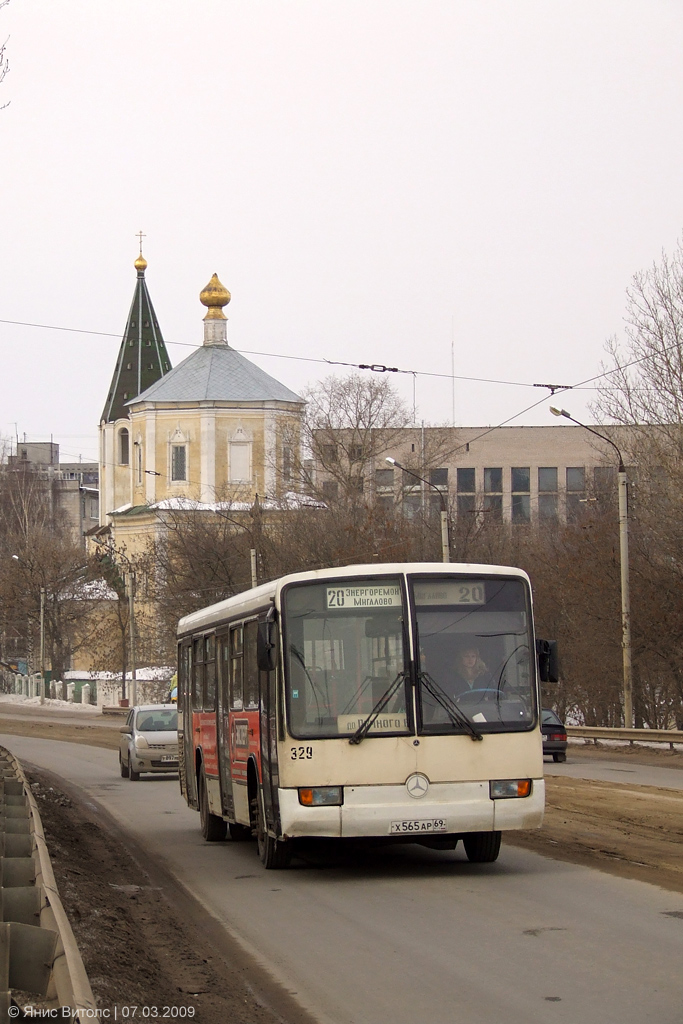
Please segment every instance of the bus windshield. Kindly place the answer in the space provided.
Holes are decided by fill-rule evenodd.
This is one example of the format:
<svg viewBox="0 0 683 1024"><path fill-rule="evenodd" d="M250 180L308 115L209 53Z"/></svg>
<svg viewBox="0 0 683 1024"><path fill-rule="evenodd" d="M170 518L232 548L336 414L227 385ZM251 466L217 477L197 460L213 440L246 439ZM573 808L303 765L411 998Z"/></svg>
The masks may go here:
<svg viewBox="0 0 683 1024"><path fill-rule="evenodd" d="M521 579L499 578L412 577L418 647L417 674L421 731L428 733L446 733L463 731L455 713L449 713L450 701L483 733L531 728L535 721L534 684L531 656L530 610L525 584Z"/></svg>
<svg viewBox="0 0 683 1024"><path fill-rule="evenodd" d="M405 734L411 730L406 692L409 685L404 622L404 600L400 580L375 578L332 581L290 586L285 590L283 602L287 714L290 734L298 738L353 736L384 695L397 683L392 697L370 727L369 734Z"/></svg>

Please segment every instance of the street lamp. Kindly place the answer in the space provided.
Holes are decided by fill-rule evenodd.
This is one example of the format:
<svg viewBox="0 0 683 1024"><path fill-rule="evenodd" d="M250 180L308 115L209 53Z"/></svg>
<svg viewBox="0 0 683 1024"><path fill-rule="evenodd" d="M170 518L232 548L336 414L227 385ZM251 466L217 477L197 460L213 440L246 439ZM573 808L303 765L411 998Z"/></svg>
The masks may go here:
<svg viewBox="0 0 683 1024"><path fill-rule="evenodd" d="M390 457L386 457L385 461L394 466L418 480L434 490L438 493L441 501L442 509L440 514L441 522L441 533L442 561L446 563L450 562L450 544L448 514L446 503L443 493L438 487L409 469L403 466L394 459Z"/></svg>
<svg viewBox="0 0 683 1024"><path fill-rule="evenodd" d="M550 407L550 411L553 415L566 418L577 425L587 430L611 446L618 455L618 506L620 553L622 634L623 682L624 716L626 728L633 728L633 690L630 609L629 575L628 520L628 500L627 477L621 450L612 439L572 417L566 410Z"/></svg>

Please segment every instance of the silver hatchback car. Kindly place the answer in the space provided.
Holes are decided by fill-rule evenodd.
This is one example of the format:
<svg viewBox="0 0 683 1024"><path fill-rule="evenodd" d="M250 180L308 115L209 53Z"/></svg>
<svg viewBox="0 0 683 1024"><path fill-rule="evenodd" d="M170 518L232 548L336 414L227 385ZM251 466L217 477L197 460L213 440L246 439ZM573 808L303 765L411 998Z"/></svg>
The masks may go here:
<svg viewBox="0 0 683 1024"><path fill-rule="evenodd" d="M173 704L160 704L136 706L130 709L125 726L121 727L119 756L120 772L122 777L135 781L139 780L141 773L165 773L178 771L177 707Z"/></svg>

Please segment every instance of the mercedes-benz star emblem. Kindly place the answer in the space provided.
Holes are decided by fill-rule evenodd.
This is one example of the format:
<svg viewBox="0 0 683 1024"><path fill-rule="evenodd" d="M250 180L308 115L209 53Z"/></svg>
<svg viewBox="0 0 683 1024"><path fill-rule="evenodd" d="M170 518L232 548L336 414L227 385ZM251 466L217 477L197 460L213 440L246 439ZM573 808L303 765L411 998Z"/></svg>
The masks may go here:
<svg viewBox="0 0 683 1024"><path fill-rule="evenodd" d="M411 797L416 799L424 797L428 792L430 784L428 778L423 774L419 773L415 773L408 778L406 782L406 788L408 793Z"/></svg>

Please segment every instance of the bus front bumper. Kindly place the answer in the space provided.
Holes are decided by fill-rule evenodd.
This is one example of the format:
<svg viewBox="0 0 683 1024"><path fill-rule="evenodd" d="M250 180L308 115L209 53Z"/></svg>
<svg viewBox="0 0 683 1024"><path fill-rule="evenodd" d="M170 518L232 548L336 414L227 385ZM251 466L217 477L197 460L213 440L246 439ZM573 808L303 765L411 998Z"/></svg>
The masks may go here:
<svg viewBox="0 0 683 1024"><path fill-rule="evenodd" d="M337 838L402 836L406 838L435 834L459 834L470 832L536 828L542 824L545 798L544 779L534 779L530 796L522 798L492 800L489 795L489 781L432 784L425 796L415 800L408 795L405 785L363 786L344 787L342 806L301 806L297 789L279 789L281 832L284 837L332 837Z"/></svg>

